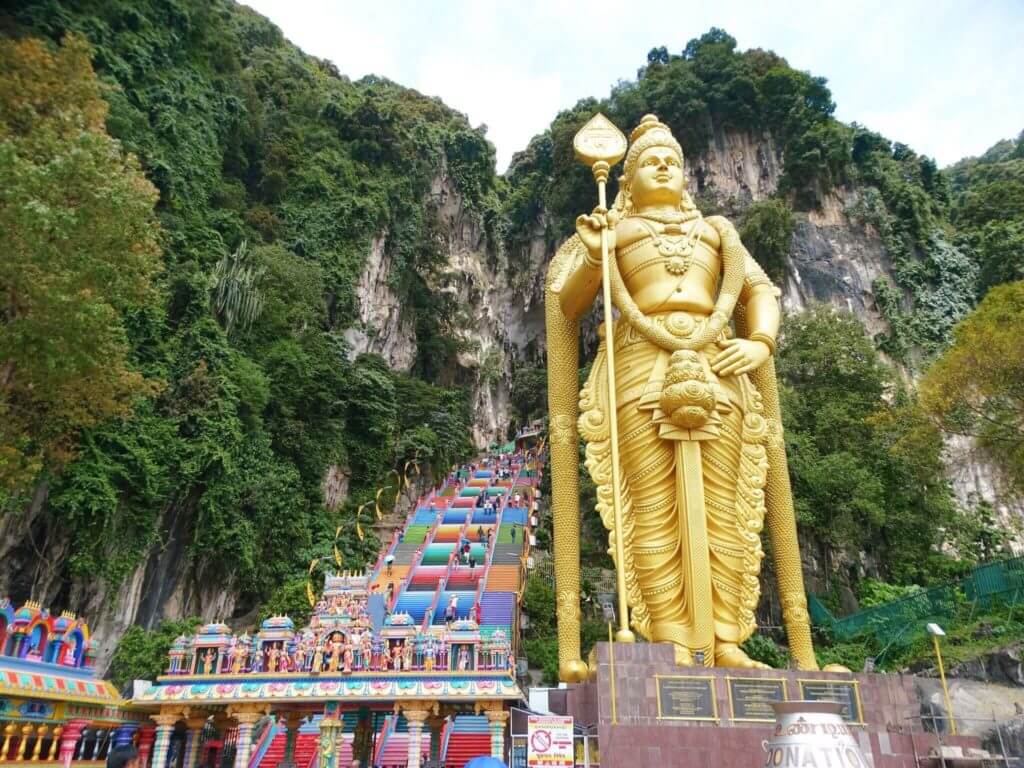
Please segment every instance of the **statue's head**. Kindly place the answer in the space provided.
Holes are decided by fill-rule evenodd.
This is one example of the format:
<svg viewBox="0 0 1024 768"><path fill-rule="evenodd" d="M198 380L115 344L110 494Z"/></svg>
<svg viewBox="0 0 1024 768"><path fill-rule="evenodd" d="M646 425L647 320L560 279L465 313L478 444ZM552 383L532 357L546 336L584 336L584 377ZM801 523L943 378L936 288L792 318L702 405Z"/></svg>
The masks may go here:
<svg viewBox="0 0 1024 768"><path fill-rule="evenodd" d="M663 206L668 205L684 210L693 209L693 204L685 190L686 180L683 164L683 151L666 124L661 123L655 115L647 114L633 131L630 138L631 143L625 158L624 172L620 180L620 193L615 205L627 212L651 205Z"/></svg>

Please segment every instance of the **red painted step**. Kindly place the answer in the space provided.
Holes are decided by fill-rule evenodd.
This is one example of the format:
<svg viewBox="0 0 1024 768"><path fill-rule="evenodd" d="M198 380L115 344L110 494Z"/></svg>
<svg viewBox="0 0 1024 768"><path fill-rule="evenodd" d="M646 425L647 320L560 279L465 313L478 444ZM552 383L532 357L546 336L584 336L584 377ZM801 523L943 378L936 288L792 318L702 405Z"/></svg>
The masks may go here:
<svg viewBox="0 0 1024 768"><path fill-rule="evenodd" d="M468 733L453 733L449 741L447 751L445 763L446 768L464 768L465 764L474 757L491 755L490 735L486 734Z"/></svg>

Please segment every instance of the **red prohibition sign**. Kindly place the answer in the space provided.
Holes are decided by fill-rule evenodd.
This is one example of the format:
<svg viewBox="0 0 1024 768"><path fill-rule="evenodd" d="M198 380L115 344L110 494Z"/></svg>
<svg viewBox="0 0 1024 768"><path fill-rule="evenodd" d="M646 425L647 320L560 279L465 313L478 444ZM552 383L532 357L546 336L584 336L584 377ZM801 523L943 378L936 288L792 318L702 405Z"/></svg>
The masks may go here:
<svg viewBox="0 0 1024 768"><path fill-rule="evenodd" d="M542 753L546 752L550 749L552 742L550 732L543 730L537 730L531 738L531 744L535 752Z"/></svg>

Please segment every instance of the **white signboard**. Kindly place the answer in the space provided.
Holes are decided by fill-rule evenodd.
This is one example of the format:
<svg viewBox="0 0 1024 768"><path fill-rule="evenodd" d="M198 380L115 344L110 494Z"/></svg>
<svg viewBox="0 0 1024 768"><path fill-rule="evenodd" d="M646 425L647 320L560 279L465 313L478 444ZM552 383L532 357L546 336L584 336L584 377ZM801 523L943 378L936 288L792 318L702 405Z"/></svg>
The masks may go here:
<svg viewBox="0 0 1024 768"><path fill-rule="evenodd" d="M528 717L527 764L528 768L571 768L575 765L573 747L573 717L550 715L531 715Z"/></svg>

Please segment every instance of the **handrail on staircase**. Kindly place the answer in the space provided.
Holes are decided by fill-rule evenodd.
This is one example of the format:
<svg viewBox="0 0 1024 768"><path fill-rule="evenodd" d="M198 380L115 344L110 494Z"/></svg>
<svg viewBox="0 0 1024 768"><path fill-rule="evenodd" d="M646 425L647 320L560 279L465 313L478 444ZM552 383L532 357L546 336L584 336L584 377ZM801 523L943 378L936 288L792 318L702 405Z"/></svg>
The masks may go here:
<svg viewBox="0 0 1024 768"><path fill-rule="evenodd" d="M447 576L442 576L438 581L434 596L430 605L425 612L421 627L422 631L427 632L432 624L441 595L445 592L447 581Z"/></svg>
<svg viewBox="0 0 1024 768"><path fill-rule="evenodd" d="M373 757L373 764L377 765L381 762L385 749L388 738L393 734L397 721L397 715L387 715L385 718L384 728L382 730L381 737L378 741Z"/></svg>
<svg viewBox="0 0 1024 768"><path fill-rule="evenodd" d="M454 729L454 720L449 718L445 718L442 734L441 744L439 750L439 760L442 765L447 764L447 752L452 732Z"/></svg>
<svg viewBox="0 0 1024 768"><path fill-rule="evenodd" d="M257 768L260 764L273 740L276 736L278 731L278 724L275 718L269 722L262 730L253 748L249 762L249 768Z"/></svg>

